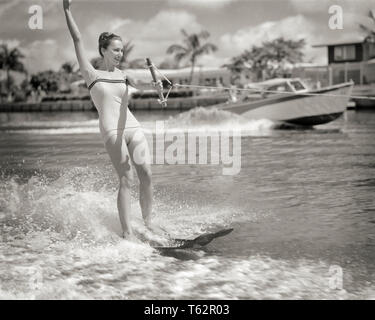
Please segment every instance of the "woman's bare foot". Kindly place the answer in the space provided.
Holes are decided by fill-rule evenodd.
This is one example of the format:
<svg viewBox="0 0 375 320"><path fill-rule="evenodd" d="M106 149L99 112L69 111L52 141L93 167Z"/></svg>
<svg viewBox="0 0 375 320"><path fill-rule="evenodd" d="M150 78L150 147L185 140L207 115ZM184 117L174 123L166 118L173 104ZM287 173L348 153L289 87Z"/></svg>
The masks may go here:
<svg viewBox="0 0 375 320"><path fill-rule="evenodd" d="M124 239L129 241L133 241L133 242L138 240L134 234L132 233L134 232L130 232L126 231L128 232L123 232L122 237Z"/></svg>
<svg viewBox="0 0 375 320"><path fill-rule="evenodd" d="M147 219L146 221L145 219L145 224L148 229L155 234L161 236L168 236L168 235L167 231L151 222L151 219Z"/></svg>

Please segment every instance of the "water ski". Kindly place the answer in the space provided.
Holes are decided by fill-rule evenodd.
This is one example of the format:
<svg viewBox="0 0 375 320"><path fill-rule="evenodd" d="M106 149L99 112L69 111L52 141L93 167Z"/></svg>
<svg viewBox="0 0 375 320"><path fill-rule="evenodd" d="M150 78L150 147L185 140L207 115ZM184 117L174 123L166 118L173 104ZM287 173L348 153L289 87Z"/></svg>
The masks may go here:
<svg viewBox="0 0 375 320"><path fill-rule="evenodd" d="M162 250L188 249L200 246L200 247L205 246L215 239L216 238L224 236L232 232L234 228L227 228L229 229L224 229L214 232L205 233L193 239L173 239L169 240L175 245L169 246L154 246L155 249Z"/></svg>

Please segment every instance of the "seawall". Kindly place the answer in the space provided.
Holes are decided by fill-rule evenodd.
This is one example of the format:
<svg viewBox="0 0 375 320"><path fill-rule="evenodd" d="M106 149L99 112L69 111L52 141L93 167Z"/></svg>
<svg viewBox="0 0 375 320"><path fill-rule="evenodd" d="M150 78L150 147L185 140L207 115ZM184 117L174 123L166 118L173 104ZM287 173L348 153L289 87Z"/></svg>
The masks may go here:
<svg viewBox="0 0 375 320"><path fill-rule="evenodd" d="M66 112L69 111L73 112L78 111L94 111L96 110L91 100L68 100L66 101L45 101L37 103L23 102L0 103L0 112L51 112L62 111ZM221 96L216 97L202 97L178 98L168 99L168 109L177 110L186 110L201 106L210 106L216 104L225 102L228 98ZM154 99L132 99L129 103L129 108L132 110L162 110L162 108L158 102Z"/></svg>

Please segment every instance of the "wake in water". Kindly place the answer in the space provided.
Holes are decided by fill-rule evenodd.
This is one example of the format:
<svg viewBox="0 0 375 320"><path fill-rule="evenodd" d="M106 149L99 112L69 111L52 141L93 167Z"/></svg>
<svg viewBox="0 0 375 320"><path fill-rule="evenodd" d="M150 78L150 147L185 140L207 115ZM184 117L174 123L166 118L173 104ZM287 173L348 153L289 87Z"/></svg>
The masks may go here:
<svg viewBox="0 0 375 320"><path fill-rule="evenodd" d="M57 177L51 179L41 174L31 176L26 180L15 176L1 178L2 182L0 190L0 215L2 231L0 235L3 242L11 241L15 237L19 238L25 236L31 232L42 232L46 231L56 233L68 240L79 238L88 241L89 243L106 241L119 237L121 233L117 215L116 200L117 181L113 181L108 178L108 172L91 170L86 168L74 168ZM185 223L185 213L190 209L187 205L185 209L179 203L177 208L169 201L168 207L163 201L163 191L156 191L155 198L160 200L155 203L157 215L156 221L166 229L170 228L175 236L184 236L187 232L196 233L208 230L201 229L203 224L209 227L215 227L217 223L213 224L207 223L207 217L203 216L194 223L190 222L190 226L181 230L176 229L177 221L181 213L181 224ZM133 209L132 219L134 220L136 232L146 237L149 232L144 226L137 198L137 189L133 188ZM218 223L229 223L224 216ZM188 219L192 219L191 215Z"/></svg>
<svg viewBox="0 0 375 320"><path fill-rule="evenodd" d="M166 129L170 132L188 132L186 131L203 132L219 131L223 132L227 131L232 132L235 130L239 132L244 136L248 135L250 136L269 135L275 124L271 121L266 119L260 120L250 120L242 116L226 111L210 108L198 107L174 116L170 116L168 120L164 122ZM142 123L147 130L151 133L155 132L154 123L148 122L146 123Z"/></svg>
<svg viewBox="0 0 375 320"><path fill-rule="evenodd" d="M273 129L277 128L277 125L271 121L266 119L258 120L250 120L242 116L226 111L210 108L198 107L174 116L170 116L167 120L162 120L166 130L170 132L183 132L192 131L197 132L228 131L232 132L234 130L241 132L241 136L257 136L270 135ZM21 133L44 134L56 135L61 134L74 134L99 133L98 120L89 120L85 121L76 121L72 122L66 121L39 121L8 123L0 125L0 130L9 133ZM155 121L144 120L140 123L147 133L151 134L155 134Z"/></svg>

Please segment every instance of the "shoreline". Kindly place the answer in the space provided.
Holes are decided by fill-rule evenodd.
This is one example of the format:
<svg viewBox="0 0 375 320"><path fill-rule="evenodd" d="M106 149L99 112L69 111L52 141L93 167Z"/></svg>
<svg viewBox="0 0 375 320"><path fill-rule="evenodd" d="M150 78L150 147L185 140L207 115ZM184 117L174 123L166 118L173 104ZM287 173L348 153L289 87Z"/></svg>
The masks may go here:
<svg viewBox="0 0 375 320"><path fill-rule="evenodd" d="M67 100L63 101L28 102L16 102L0 103L0 112L42 112L69 111L73 112L78 111L96 111L96 108L91 100ZM175 98L169 99L167 109L172 110L188 110L200 106L210 106L216 104L225 102L228 98L218 96L220 97L195 97L187 99L185 98ZM129 110L166 110L154 99L134 99L129 101Z"/></svg>
<svg viewBox="0 0 375 320"><path fill-rule="evenodd" d="M39 102L0 102L0 112L59 112L92 111L96 112L96 109L91 99L88 100L84 99L79 100L75 99L70 100L45 101ZM167 104L167 109L172 110L187 110L199 107L205 107L228 102L228 96L219 94L215 96L197 96L189 97L169 98ZM137 98L129 100L129 110L164 110L154 97L152 98L147 98L141 99ZM375 110L375 101L370 99L363 99L351 98L347 107L348 110ZM356 85L353 89L353 95L361 95L375 97L375 85Z"/></svg>

